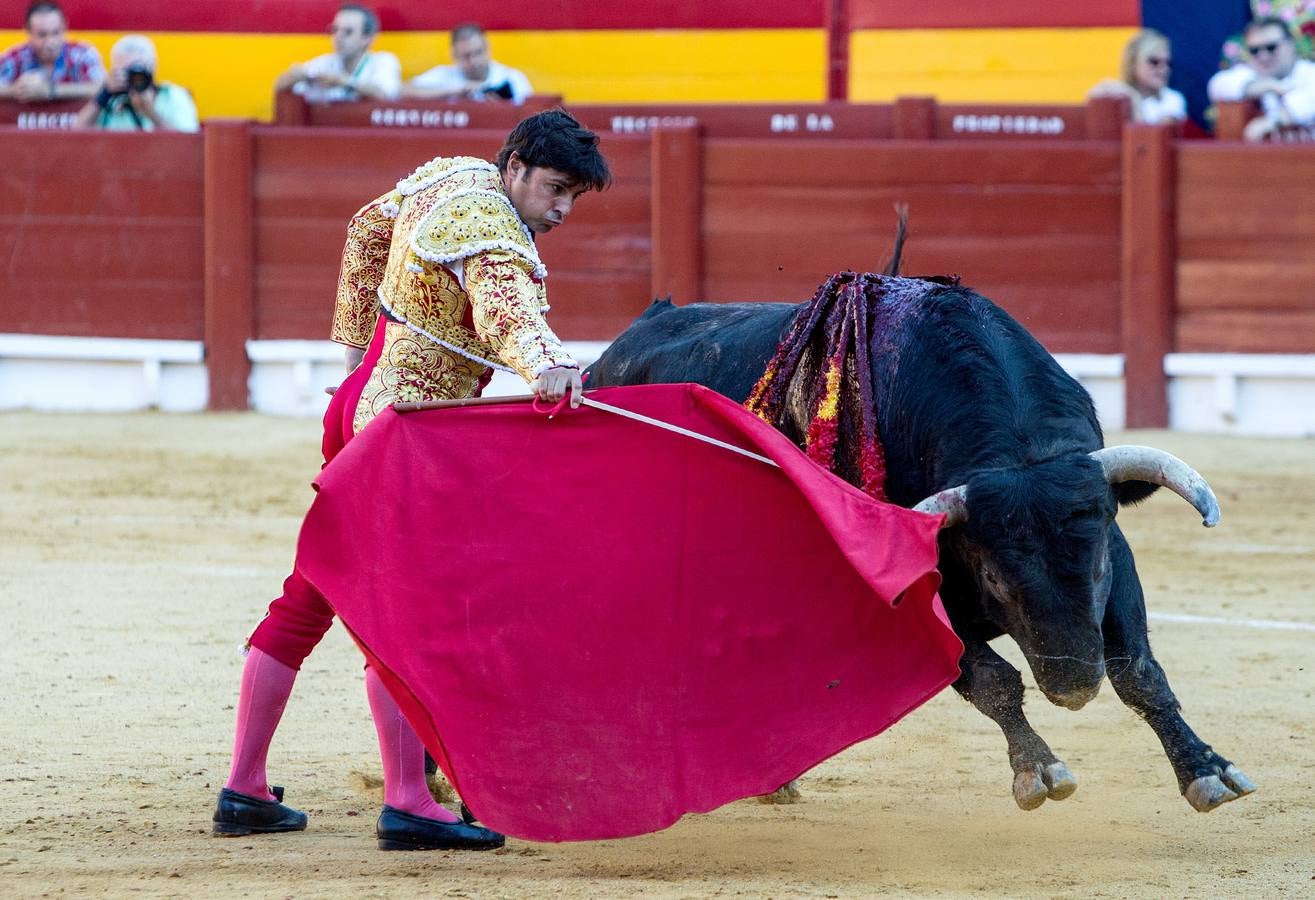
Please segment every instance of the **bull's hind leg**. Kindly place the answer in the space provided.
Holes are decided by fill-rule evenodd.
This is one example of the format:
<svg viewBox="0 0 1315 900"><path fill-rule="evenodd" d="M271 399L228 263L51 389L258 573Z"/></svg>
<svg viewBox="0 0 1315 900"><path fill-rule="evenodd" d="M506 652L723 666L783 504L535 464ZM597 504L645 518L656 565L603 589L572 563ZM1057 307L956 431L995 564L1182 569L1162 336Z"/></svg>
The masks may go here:
<svg viewBox="0 0 1315 900"><path fill-rule="evenodd" d="M965 653L960 661L961 675L953 685L961 695L1000 726L1007 741L1010 763L1014 773L1013 792L1016 803L1024 810L1034 810L1048 799L1063 800L1077 789L1077 782L1064 763L1057 758L1043 739L1034 731L1023 712L1023 685L1020 673L983 641L965 638Z"/></svg>
<svg viewBox="0 0 1315 900"><path fill-rule="evenodd" d="M1111 560L1114 581L1102 628L1105 640L1106 663L1108 676L1122 702L1141 716L1156 733L1173 768L1183 795L1196 810L1206 812L1253 791L1256 787L1243 772L1200 739L1182 718L1177 700L1160 665L1155 659L1149 646L1144 598L1130 549L1116 527L1111 539Z"/></svg>

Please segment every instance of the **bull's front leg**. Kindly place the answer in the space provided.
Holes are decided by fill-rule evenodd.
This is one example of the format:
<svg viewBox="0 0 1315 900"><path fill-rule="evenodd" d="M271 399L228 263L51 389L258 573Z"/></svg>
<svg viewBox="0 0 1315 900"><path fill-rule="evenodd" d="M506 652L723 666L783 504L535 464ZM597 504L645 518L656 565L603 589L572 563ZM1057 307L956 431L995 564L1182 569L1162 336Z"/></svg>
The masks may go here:
<svg viewBox="0 0 1315 900"><path fill-rule="evenodd" d="M1243 772L1200 739L1181 717L1179 704L1163 670L1154 657L1149 645L1144 597L1131 552L1117 526L1111 536L1112 589L1102 626L1108 676L1122 702L1142 717L1156 733L1174 770L1182 794L1196 810L1206 812L1253 791L1256 787Z"/></svg>
<svg viewBox="0 0 1315 900"><path fill-rule="evenodd" d="M960 662L961 674L954 684L955 689L981 712L999 725L1007 741L1010 764L1014 773L1013 792L1016 803L1024 810L1032 810L1043 804L1046 799L1063 800L1077 789L1076 779L1031 726L1023 711L1023 685L1020 673L983 640L965 637L965 651Z"/></svg>

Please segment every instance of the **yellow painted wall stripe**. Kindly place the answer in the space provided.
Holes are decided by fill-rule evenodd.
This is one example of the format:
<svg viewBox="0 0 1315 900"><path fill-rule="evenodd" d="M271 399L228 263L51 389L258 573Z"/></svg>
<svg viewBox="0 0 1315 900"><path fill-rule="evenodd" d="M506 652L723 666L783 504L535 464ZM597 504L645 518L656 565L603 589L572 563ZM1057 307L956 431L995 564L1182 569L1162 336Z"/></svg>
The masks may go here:
<svg viewBox="0 0 1315 900"><path fill-rule="evenodd" d="M825 33L820 29L728 30L499 32L491 36L495 59L525 71L538 93L559 94L573 102L682 102L821 101L825 95ZM268 120L272 115L272 83L291 64L329 51L325 35L200 33L151 33L158 52L160 77L190 88L202 117L231 116ZM405 78L450 61L448 32L383 33L375 47L398 54ZM121 33L81 31L70 36L96 45L108 63L109 50ZM0 32L3 47L26 40L23 32Z"/></svg>
<svg viewBox="0 0 1315 900"><path fill-rule="evenodd" d="M902 95L932 95L945 102L1000 102L1081 103L1091 87L1104 78L1118 77L1122 49L1137 29L1130 28L1097 28L1093 29L996 29L872 30L852 33L850 43L850 99L857 101L888 101Z"/></svg>
<svg viewBox="0 0 1315 900"><path fill-rule="evenodd" d="M572 102L714 102L819 101L825 98L825 33L821 29L730 30L512 31L491 35L495 57L526 72L538 92L560 94ZM1080 102L1094 83L1117 74L1121 50L1134 28L1090 29L956 29L860 31L851 35L850 96L855 101L888 101L902 95L933 95L946 102ZM202 117L231 116L268 120L272 114L272 82L291 63L327 52L329 44L324 35L284 34L154 33L162 77L191 88ZM377 47L398 54L407 78L450 59L447 32L396 32L382 34ZM94 43L106 57L119 32L83 32L73 37ZM0 47L26 40L22 31L0 32Z"/></svg>

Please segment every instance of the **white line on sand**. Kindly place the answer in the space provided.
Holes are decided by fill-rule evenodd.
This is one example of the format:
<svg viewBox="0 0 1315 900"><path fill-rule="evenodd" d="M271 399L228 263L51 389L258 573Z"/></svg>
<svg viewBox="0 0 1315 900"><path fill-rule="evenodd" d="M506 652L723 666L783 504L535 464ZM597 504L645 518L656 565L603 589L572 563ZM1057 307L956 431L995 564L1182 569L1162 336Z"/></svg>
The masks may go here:
<svg viewBox="0 0 1315 900"><path fill-rule="evenodd" d="M1152 620L1197 624L1226 625L1247 627L1261 629L1315 632L1315 623L1275 620L1206 616L1173 613L1149 612L1148 617Z"/></svg>

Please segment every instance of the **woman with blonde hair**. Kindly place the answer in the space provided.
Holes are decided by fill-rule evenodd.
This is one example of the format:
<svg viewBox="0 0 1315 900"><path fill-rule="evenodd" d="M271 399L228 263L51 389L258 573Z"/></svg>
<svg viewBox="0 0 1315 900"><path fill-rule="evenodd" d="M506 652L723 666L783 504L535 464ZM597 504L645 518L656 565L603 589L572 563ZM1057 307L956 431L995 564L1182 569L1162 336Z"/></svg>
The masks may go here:
<svg viewBox="0 0 1315 900"><path fill-rule="evenodd" d="M1151 124L1185 120L1187 113L1186 101L1182 94L1168 86L1171 62L1170 44L1167 37L1154 29L1144 29L1136 34L1125 47L1120 78L1103 81L1090 90L1089 97L1102 97L1121 96L1129 98L1132 121Z"/></svg>

